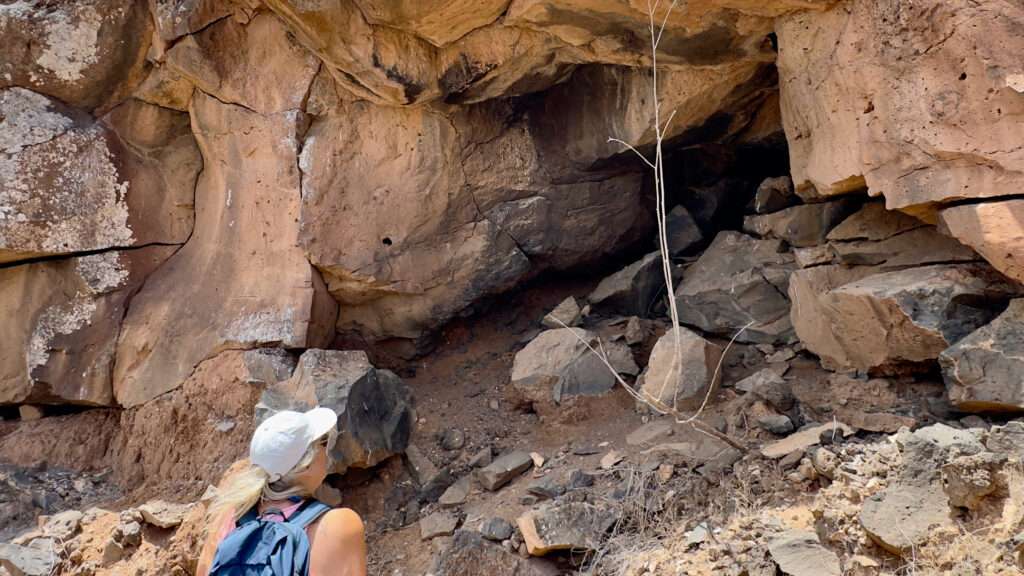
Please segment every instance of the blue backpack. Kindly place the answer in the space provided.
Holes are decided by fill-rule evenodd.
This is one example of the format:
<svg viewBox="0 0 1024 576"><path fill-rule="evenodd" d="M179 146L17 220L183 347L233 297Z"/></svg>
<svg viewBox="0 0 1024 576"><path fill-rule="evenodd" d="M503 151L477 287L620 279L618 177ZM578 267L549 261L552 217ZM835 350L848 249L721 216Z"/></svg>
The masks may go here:
<svg viewBox="0 0 1024 576"><path fill-rule="evenodd" d="M290 517L281 522L269 520L267 516L275 515L284 518L280 511L271 511L260 517L256 506L239 519L237 526L218 546L209 574L211 576L307 576L309 568L310 544L304 528L331 509L327 504L312 500L304 504Z"/></svg>

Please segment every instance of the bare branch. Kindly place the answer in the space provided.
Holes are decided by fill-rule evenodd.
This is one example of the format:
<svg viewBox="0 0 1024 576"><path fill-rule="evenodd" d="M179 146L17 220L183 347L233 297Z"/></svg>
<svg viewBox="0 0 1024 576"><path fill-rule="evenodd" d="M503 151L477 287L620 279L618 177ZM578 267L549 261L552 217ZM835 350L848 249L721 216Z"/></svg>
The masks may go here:
<svg viewBox="0 0 1024 576"><path fill-rule="evenodd" d="M633 146L626 142L622 140L615 138L610 137L607 142L613 142L618 143L622 145L633 152L646 164L651 168L654 169L655 165L650 162L646 157Z"/></svg>

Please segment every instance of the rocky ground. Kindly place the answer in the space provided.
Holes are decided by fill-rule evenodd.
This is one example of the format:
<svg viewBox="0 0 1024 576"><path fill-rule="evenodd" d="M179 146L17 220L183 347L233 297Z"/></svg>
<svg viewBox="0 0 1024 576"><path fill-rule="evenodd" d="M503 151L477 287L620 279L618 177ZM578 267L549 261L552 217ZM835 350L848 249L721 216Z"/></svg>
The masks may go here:
<svg viewBox="0 0 1024 576"><path fill-rule="evenodd" d="M1024 198L1023 5L999 0L763 0L691 0L652 16L643 2L612 0L359 0L317 3L281 0L21 0L0 5L0 368L0 574L192 574L206 500L243 455L254 427L273 410L327 405L341 414L331 476L318 497L352 506L367 518L372 574L900 574L1008 574L1021 572L1021 415L1024 411ZM610 136L648 153L664 142L668 263L656 249L649 168ZM663 21L657 74L664 132L652 129L650 26ZM680 327L670 325L670 301L678 304Z"/></svg>
<svg viewBox="0 0 1024 576"><path fill-rule="evenodd" d="M240 353L214 372L246 382L253 392L232 400L193 394L167 403L164 412L198 407L207 423L203 447L283 406L333 405L342 415L344 433L324 499L356 508L367 521L372 574L732 574L1019 574L1024 530L1024 423L970 413L977 397L996 396L1015 360L1002 323L1014 323L1014 287L924 224L888 214L871 202L848 207L802 204L746 218L745 229L771 219L802 218L799 228L781 225L750 234L724 230L702 251L700 237L684 243L674 264L687 328L682 341L685 370L676 380L664 378L664 348L672 343L656 257L648 255L616 271L535 280L532 286L489 304L475 316L456 320L436 336L433 353L408 361L405 347L379 346L366 353L313 350L298 357L270 350ZM33 462L18 439L51 433L54 445L108 418L101 410L7 424L0 448L6 457L35 464L35 473L11 469L8 533L20 532L0 553L0 565L13 574L190 574L203 530L201 513L227 463L200 466L191 480L150 478L130 494L116 494L109 473L63 473ZM888 345L871 348L869 340L815 339L816 334L848 335L851 326L866 332L883 319ZM697 426L655 413L636 393L691 415L711 389ZM1001 349L1006 352L974 373L947 358ZM928 235L928 253L910 257L913 243L893 254L886 245L907 234ZM804 292L803 276L823 273L835 288ZM846 297L875 302L858 316L842 312ZM766 202L786 181L762 184L753 205ZM814 225L821 226L804 248L788 231L807 232ZM584 341L600 351L631 390L621 385ZM373 421L352 417L357 405L377 416ZM736 309L761 320L745 329ZM868 281L835 281L853 269ZM837 264L854 255L868 270ZM880 274L889 279L881 292L869 282ZM812 317L804 311L836 298ZM199 427L181 429L182 441Z"/></svg>

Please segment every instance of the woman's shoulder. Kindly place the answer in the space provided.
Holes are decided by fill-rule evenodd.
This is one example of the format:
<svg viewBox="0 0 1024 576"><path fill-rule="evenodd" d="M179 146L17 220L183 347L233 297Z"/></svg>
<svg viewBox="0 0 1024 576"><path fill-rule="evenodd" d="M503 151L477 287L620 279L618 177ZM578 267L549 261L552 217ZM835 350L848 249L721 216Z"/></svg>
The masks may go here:
<svg viewBox="0 0 1024 576"><path fill-rule="evenodd" d="M316 521L313 527L316 531L316 536L325 535L331 540L358 537L362 538L364 531L364 526L361 518L356 512L348 508L337 508L328 511Z"/></svg>

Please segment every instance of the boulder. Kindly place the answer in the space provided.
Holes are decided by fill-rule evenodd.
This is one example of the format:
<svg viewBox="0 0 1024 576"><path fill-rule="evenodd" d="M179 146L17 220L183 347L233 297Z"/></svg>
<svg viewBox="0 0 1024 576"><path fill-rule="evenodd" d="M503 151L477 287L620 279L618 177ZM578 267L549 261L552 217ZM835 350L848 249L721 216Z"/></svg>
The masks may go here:
<svg viewBox="0 0 1024 576"><path fill-rule="evenodd" d="M491 517L482 523L480 529L480 534L486 539L499 542L511 538L514 529L511 523L503 518L499 517Z"/></svg>
<svg viewBox="0 0 1024 576"><path fill-rule="evenodd" d="M934 447L939 453L944 455L950 453L971 455L981 453L985 448L981 441L980 433L973 430L963 430L951 427L942 423L937 423L917 429L909 438L901 433L897 438L897 442L903 445L906 451L916 458L916 453L920 452L918 442L925 442Z"/></svg>
<svg viewBox="0 0 1024 576"><path fill-rule="evenodd" d="M34 0L15 4L8 3L0 13L0 37L5 39L0 49L0 89L12 86L21 86L53 97L73 106L89 109L112 106L124 98L141 78L146 64L145 58L152 32L152 20L146 4L127 0L87 0L79 2L48 3Z"/></svg>
<svg viewBox="0 0 1024 576"><path fill-rule="evenodd" d="M929 0L880 10L873 0L856 0L834 5L829 10L795 12L776 20L782 117L789 142L790 163L796 190L805 196L838 194L866 186L875 194L884 195L888 208L928 214L935 203L1018 194L1024 182L1024 150L1019 148L1017 135L1024 129L1024 103L1011 78L1020 69L1013 54L1024 48L1024 38L1017 32L1024 19L1024 6L1000 10L1000 18L985 26L961 27L962 22L986 18L993 5L988 2ZM882 38L900 38L896 41L876 41ZM971 126L969 135L962 126Z"/></svg>
<svg viewBox="0 0 1024 576"><path fill-rule="evenodd" d="M542 323L545 327L552 329L575 326L579 324L581 317L581 310L579 305L574 297L569 296L553 309L543 318Z"/></svg>
<svg viewBox="0 0 1024 576"><path fill-rule="evenodd" d="M436 512L421 519L419 523L421 538L423 540L429 540L441 536L451 536L454 532L459 522L459 517L449 512Z"/></svg>
<svg viewBox="0 0 1024 576"><path fill-rule="evenodd" d="M13 576L51 576L59 558L52 546L48 549L2 543L0 547L0 566Z"/></svg>
<svg viewBox="0 0 1024 576"><path fill-rule="evenodd" d="M697 262L688 269L675 294L681 322L699 327L703 331L731 338L749 323L754 322L736 337L739 342L782 343L793 341L794 335L789 315L790 302L786 295L790 274L795 267L793 256L783 252L783 243L778 240L759 240L737 232L725 231L719 233Z"/></svg>
<svg viewBox="0 0 1024 576"><path fill-rule="evenodd" d="M783 412L789 411L794 405L796 400L789 384L773 368L764 368L736 383L735 388L740 391L745 392L767 403L777 410Z"/></svg>
<svg viewBox="0 0 1024 576"><path fill-rule="evenodd" d="M115 403L111 374L115 361L116 341L129 301L150 274L174 253L174 247L156 246L133 250L101 252L93 255L37 262L0 269L0 314L5 320L0 327L0 335L5 344L0 350L0 404L29 402L109 405Z"/></svg>
<svg viewBox="0 0 1024 576"><path fill-rule="evenodd" d="M171 503L161 500L152 500L138 507L139 512L146 523L159 528L168 529L179 526L192 509L192 504L177 504Z"/></svg>
<svg viewBox="0 0 1024 576"><path fill-rule="evenodd" d="M787 208L774 213L749 216L744 218L743 230L764 238L776 238L784 240L792 246L801 247L815 246L823 242L834 227L857 210L859 203L855 198L842 198L834 201L800 205Z"/></svg>
<svg viewBox="0 0 1024 576"><path fill-rule="evenodd" d="M641 375L640 393L658 406L676 410L688 410L698 408L706 394L721 382L721 374L715 372L723 352L721 347L708 341L689 329L678 327L679 345L679 356L676 356L676 332L670 329L656 343L651 353L646 369Z"/></svg>
<svg viewBox="0 0 1024 576"><path fill-rule="evenodd" d="M533 556L543 556L551 552L562 550L572 550L578 553L599 549L605 533L613 526L617 519L614 513L609 510L591 504L579 502L565 502L552 504L527 512L519 517L516 522L521 532L529 554Z"/></svg>
<svg viewBox="0 0 1024 576"><path fill-rule="evenodd" d="M257 410L257 421L261 420L278 410L307 410L317 406L330 408L338 414L338 438L331 455L335 473L343 473L348 467L369 468L391 456L405 451L412 431L413 417L410 392L400 378L390 371L376 369L371 365L365 352L310 349L303 353L292 377L288 380L269 387L263 392Z"/></svg>
<svg viewBox="0 0 1024 576"><path fill-rule="evenodd" d="M816 533L803 530L789 530L773 537L768 546L769 553L783 574L790 576L841 576L843 572L837 555L822 545Z"/></svg>
<svg viewBox="0 0 1024 576"><path fill-rule="evenodd" d="M1007 309L990 323L971 333L941 353L939 358L951 402L961 410L976 411L984 410L1015 411L1024 410L1024 299L1012 300Z"/></svg>
<svg viewBox="0 0 1024 576"><path fill-rule="evenodd" d="M940 471L941 465L950 454L956 454L959 435L949 432L946 427L927 432L901 432L897 437L903 456L903 464L896 476L885 489L867 498L859 515L859 520L869 537L877 544L893 554L906 555L942 531L956 527L950 515L948 499L944 491Z"/></svg>
<svg viewBox="0 0 1024 576"><path fill-rule="evenodd" d="M788 434L794 430L794 424L788 416L777 414L766 414L757 418L756 422L761 428L774 434L781 435Z"/></svg>
<svg viewBox="0 0 1024 576"><path fill-rule="evenodd" d="M465 476L454 483L446 489L444 493L439 497L438 502L443 508L452 508L457 507L465 503L470 491L471 477Z"/></svg>
<svg viewBox="0 0 1024 576"><path fill-rule="evenodd" d="M652 308L660 292L664 291L665 283L660 252L651 252L636 262L603 279L587 298L593 307L598 310L645 317L650 316Z"/></svg>
<svg viewBox="0 0 1024 576"><path fill-rule="evenodd" d="M261 115L239 106L225 104L198 91L192 100L189 116L206 161L196 189L196 227L188 242L149 278L132 302L119 336L114 378L115 395L120 405L135 406L178 387L201 361L226 348L251 348L269 345L290 348L314 348L326 345L332 337L337 305L326 292L324 284L297 245L300 176L297 159L299 119L295 111ZM267 90L306 90L302 85L286 86L275 84ZM246 163L230 163L215 159L246 157Z"/></svg>
<svg viewBox="0 0 1024 576"><path fill-rule="evenodd" d="M755 195L753 209L756 214L766 214L776 212L797 204L800 200L794 192L792 179L788 176L768 177L758 185Z"/></svg>
<svg viewBox="0 0 1024 576"><path fill-rule="evenodd" d="M259 348L251 350L247 350L242 353L242 357L248 377L246 383L257 386L263 389L284 381L291 377L297 365L297 357L288 351L278 348Z"/></svg>
<svg viewBox="0 0 1024 576"><path fill-rule="evenodd" d="M666 215L666 241L670 255L675 256L683 255L700 244L704 239L702 231L688 210L683 205L677 205Z"/></svg>
<svg viewBox="0 0 1024 576"><path fill-rule="evenodd" d="M986 266L974 264L928 266L875 274L868 268L821 267L802 270L792 276L790 293L794 303L792 315L797 332L807 349L821 357L823 365L831 369L893 371L938 358L941 352L974 330L990 321L1012 296L1022 290Z"/></svg>
<svg viewBox="0 0 1024 576"><path fill-rule="evenodd" d="M594 333L578 328L560 328L543 332L515 355L511 376L511 384L528 400L538 402L552 401L559 402L566 397L581 395L588 396L604 394L616 386L616 377L596 354L586 347L585 342L599 351L603 348L611 365L617 373L635 375L640 371L632 357L632 353L627 345L619 341L603 343Z"/></svg>
<svg viewBox="0 0 1024 576"><path fill-rule="evenodd" d="M74 510L68 510L49 517L42 526L42 531L45 536L54 538L61 541L65 541L69 540L78 532L84 516L82 512Z"/></svg>
<svg viewBox="0 0 1024 576"><path fill-rule="evenodd" d="M161 243L181 244L192 232L194 184L202 164L187 115L131 100L108 114L102 122L96 122L44 96L18 87L0 91L0 206L0 263L39 257Z"/></svg>
<svg viewBox="0 0 1024 576"><path fill-rule="evenodd" d="M934 360L950 345L991 320L1013 295L1023 291L983 264L940 264L869 276L827 291L819 300L822 314L816 321L823 327L810 330L811 334L829 330L834 337L819 341L801 332L801 338L810 351L828 359L826 366L886 372L911 364ZM838 342L841 353L833 356L829 345Z"/></svg>
<svg viewBox="0 0 1024 576"><path fill-rule="evenodd" d="M932 483L923 485L911 485L897 484L869 497L864 502L859 518L861 524L870 538L884 549L894 554L902 555L925 542L938 529L951 527L950 512L947 496L943 491L941 484Z"/></svg>
<svg viewBox="0 0 1024 576"><path fill-rule="evenodd" d="M1020 282L1024 282L1024 231L1021 224L1024 220L1024 198L1000 201L992 201L975 204L965 204L943 209L939 215L941 225L960 241L974 249L1002 273Z"/></svg>
<svg viewBox="0 0 1024 576"><path fill-rule="evenodd" d="M895 270L916 266L939 263L971 262L981 260L975 252L955 239L940 233L932 226L924 226L878 241L865 240L835 241L827 243L835 262L851 266L876 266L883 270Z"/></svg>
<svg viewBox="0 0 1024 576"><path fill-rule="evenodd" d="M555 576L560 573L556 566L543 560L523 558L516 554L508 552L500 546L486 542L479 532L462 529L456 531L451 541L435 554L429 572L437 576L471 576L479 574L490 574L496 576Z"/></svg>
<svg viewBox="0 0 1024 576"><path fill-rule="evenodd" d="M533 466L533 460L529 453L521 451L514 451L502 455L495 459L492 463L477 471L476 476L483 487L490 491L495 491L507 484Z"/></svg>
<svg viewBox="0 0 1024 576"><path fill-rule="evenodd" d="M422 492L428 491L433 492L437 491L435 487L446 486L451 482L450 475L447 470L443 471L437 468L429 458L414 444L409 443L405 449L405 458L411 476ZM440 491L446 489L442 487Z"/></svg>

